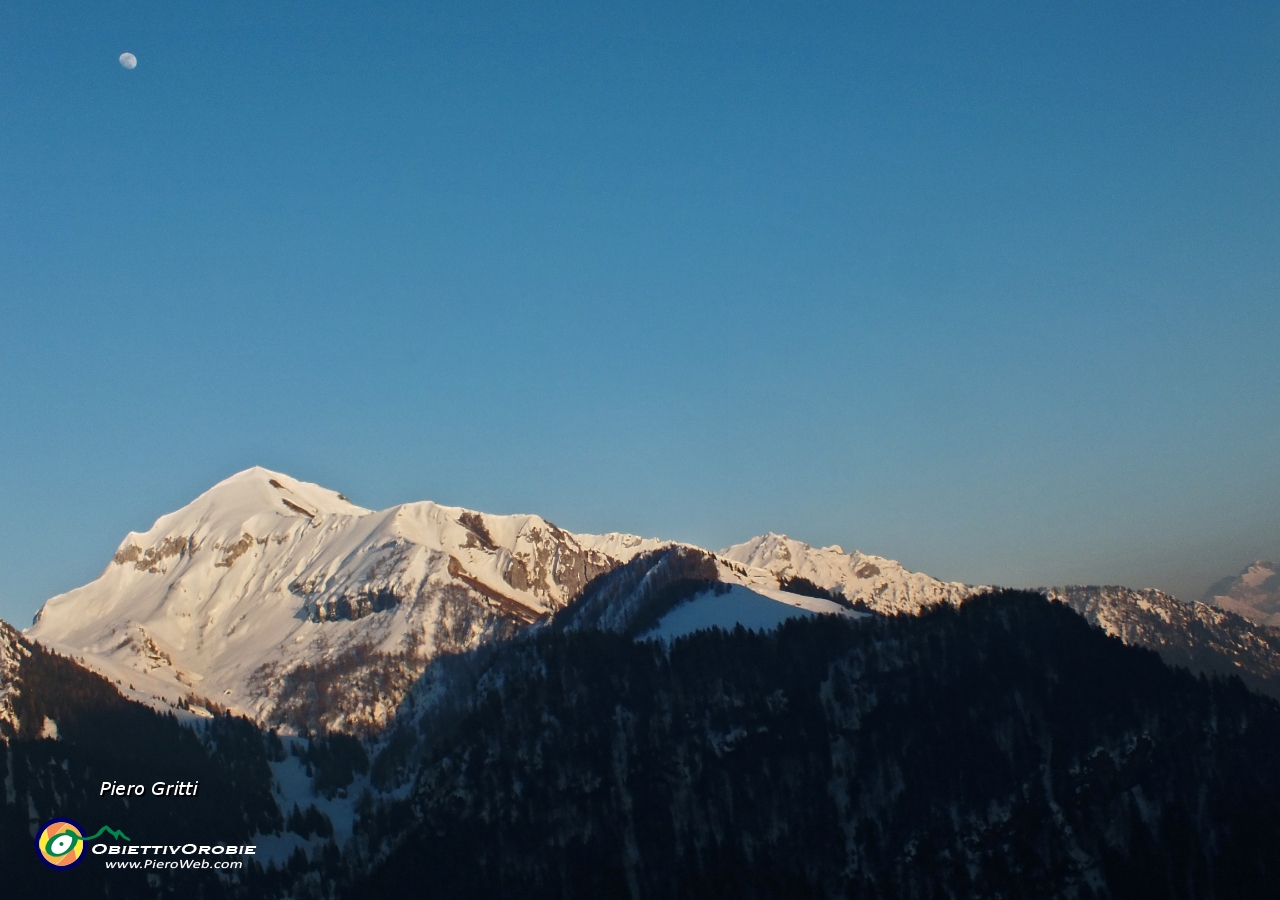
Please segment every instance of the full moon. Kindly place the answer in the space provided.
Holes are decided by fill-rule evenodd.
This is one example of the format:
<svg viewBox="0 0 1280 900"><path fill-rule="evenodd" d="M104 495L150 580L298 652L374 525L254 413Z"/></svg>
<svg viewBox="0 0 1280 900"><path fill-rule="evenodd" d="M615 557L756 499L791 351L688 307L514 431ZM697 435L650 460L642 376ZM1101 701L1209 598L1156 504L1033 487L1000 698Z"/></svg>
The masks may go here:
<svg viewBox="0 0 1280 900"><path fill-rule="evenodd" d="M132 70L137 66L137 58L132 52L125 52L120 55L119 60L120 65L126 69Z"/></svg>

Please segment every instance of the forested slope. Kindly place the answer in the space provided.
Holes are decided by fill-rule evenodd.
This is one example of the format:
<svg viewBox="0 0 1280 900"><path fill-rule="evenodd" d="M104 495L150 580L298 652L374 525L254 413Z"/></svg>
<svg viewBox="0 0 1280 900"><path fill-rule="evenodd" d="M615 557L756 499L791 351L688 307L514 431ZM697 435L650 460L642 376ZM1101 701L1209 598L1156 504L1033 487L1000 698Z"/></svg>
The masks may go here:
<svg viewBox="0 0 1280 900"><path fill-rule="evenodd" d="M1235 681L1209 680L1167 667L1153 652L1126 646L1040 596L1005 591L914 617L792 620L773 634L702 632L669 647L597 632L543 634L507 647L477 684L474 701L462 717L435 723L434 748L421 768L411 805L413 828L384 865L350 891L352 897L800 897L1275 897L1280 880L1279 706ZM388 817L385 834L367 833L371 845L395 836Z"/></svg>

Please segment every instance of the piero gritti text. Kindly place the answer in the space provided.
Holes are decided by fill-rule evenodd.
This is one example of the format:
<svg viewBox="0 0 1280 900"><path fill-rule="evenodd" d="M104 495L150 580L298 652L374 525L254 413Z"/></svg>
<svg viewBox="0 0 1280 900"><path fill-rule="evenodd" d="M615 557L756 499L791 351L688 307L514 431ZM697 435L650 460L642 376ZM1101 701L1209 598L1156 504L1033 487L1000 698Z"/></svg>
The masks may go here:
<svg viewBox="0 0 1280 900"><path fill-rule="evenodd" d="M194 797L198 795L199 781L189 782L182 781L176 782L156 781L148 787L142 784L119 783L112 781L103 781L98 796L125 797L137 796L174 797Z"/></svg>

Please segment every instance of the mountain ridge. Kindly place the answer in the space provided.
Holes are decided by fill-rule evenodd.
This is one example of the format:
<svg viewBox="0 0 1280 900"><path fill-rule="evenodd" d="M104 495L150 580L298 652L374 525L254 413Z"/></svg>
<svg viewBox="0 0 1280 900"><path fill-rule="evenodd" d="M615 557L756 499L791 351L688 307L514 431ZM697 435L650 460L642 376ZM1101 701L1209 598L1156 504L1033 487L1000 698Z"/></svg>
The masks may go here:
<svg viewBox="0 0 1280 900"><path fill-rule="evenodd" d="M922 573L909 572L897 561L856 551L848 554L838 545L818 549L783 535L770 532L720 551L718 555L752 568L764 569L781 580L802 579L832 593L838 593L851 603L883 614L918 613L922 608L937 603L957 604L967 597L987 589L955 582L943 582Z"/></svg>
<svg viewBox="0 0 1280 900"><path fill-rule="evenodd" d="M285 729L366 731L385 728L431 658L459 652L545 622L584 593L593 582L646 553L690 545L620 533L573 534L536 515L495 515L421 500L372 511L351 503L343 494L257 466L224 479L182 508L159 517L148 531L126 534L98 580L47 600L25 634L103 674L131 698L159 708L189 708L201 714L227 709ZM841 605L791 592L773 571L700 550L714 560L711 581L738 585L743 591L729 599L765 603L765 621L780 621L788 616L841 610ZM886 596L944 597L956 592L891 560L858 555L892 574L877 585Z"/></svg>
<svg viewBox="0 0 1280 900"><path fill-rule="evenodd" d="M208 716L225 709L292 733L327 732L370 733L388 729L432 660L542 627L569 610L564 627L594 627L665 639L712 625L770 627L794 615L871 613L916 615L936 604L956 606L987 588L937 580L889 559L835 546L820 548L771 532L714 553L682 543L625 534L574 534L536 515L497 515L421 501L369 511L338 492L255 466L223 480L177 511L160 516L149 530L127 534L98 580L47 600L26 635L102 674L133 700ZM1206 612L1162 593L1122 588L1071 587L1046 591L1107 631L1196 670L1241 675L1254 688L1280 697L1280 635L1225 611Z"/></svg>

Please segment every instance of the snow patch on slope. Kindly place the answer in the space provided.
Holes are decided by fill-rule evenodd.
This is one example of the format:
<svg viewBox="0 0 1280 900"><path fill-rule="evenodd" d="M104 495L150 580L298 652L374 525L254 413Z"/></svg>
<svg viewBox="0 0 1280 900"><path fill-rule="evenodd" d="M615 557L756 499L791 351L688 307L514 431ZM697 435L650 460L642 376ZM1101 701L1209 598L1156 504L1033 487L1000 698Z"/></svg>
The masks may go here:
<svg viewBox="0 0 1280 900"><path fill-rule="evenodd" d="M707 591L676 607L662 618L654 629L644 635L642 639L656 638L667 641L698 631L716 627L730 632L739 625L749 630L769 631L793 617L821 614L852 616L862 615L828 600L803 596L782 591L748 587L741 584L727 584L719 588Z"/></svg>

